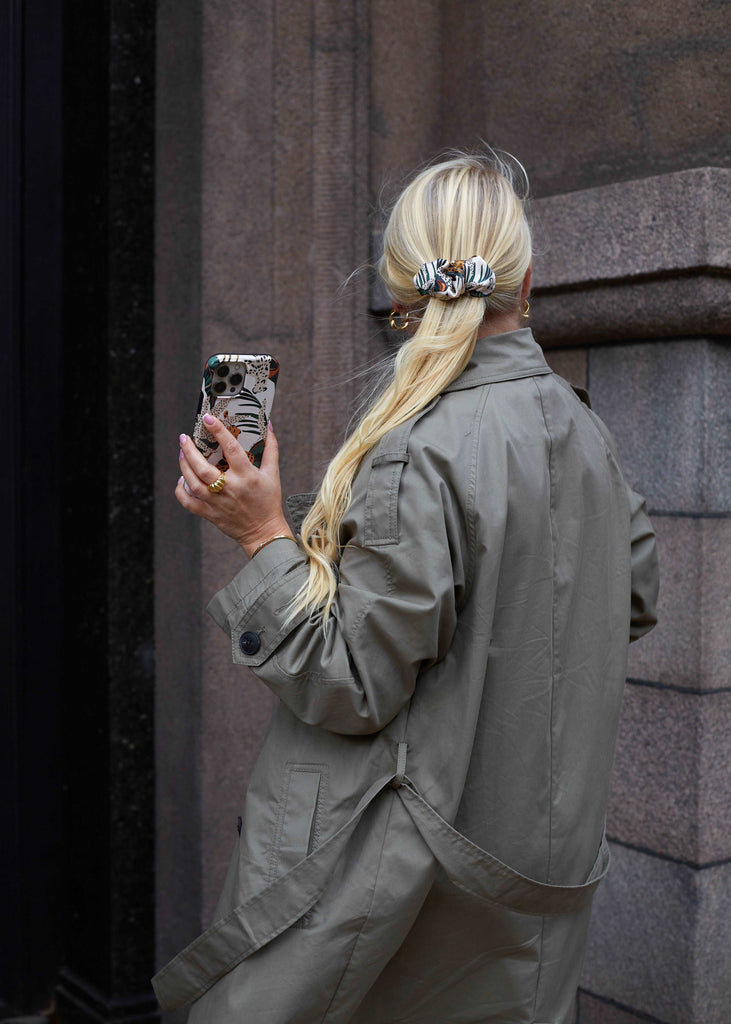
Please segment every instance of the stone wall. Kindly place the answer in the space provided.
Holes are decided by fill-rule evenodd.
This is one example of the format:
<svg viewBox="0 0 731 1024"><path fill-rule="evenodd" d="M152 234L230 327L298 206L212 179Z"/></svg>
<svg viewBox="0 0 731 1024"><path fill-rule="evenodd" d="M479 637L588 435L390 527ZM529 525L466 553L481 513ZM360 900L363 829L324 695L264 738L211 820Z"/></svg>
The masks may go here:
<svg viewBox="0 0 731 1024"><path fill-rule="evenodd" d="M478 0L464 0L460 5L374 0L372 9L371 163L374 187L393 169L409 168L442 146L470 146L482 138L519 156L529 170L535 196L540 197L695 167L728 165L729 153L724 100L728 93L728 30L725 6L715 0L637 4L627 0L606 4L593 0L569 0L559 5L546 0L483 3Z"/></svg>

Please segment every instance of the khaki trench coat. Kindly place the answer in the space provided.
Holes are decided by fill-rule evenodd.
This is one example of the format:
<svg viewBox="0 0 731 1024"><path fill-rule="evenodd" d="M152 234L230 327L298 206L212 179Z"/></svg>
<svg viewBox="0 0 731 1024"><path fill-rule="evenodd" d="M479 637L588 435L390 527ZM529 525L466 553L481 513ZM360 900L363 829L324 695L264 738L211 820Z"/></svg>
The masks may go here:
<svg viewBox="0 0 731 1024"><path fill-rule="evenodd" d="M261 551L212 601L208 610L231 637L233 661L251 667L279 698L246 797L239 836L213 924L152 980L162 1005L171 1009L194 1000L189 1024L530 1024L569 1024L579 977L593 892L608 866L604 816L629 643L653 627L658 583L655 539L641 499L625 483L608 430L572 387L551 371L529 329L479 339L468 367L430 406L385 436L363 463L342 528L343 548L337 597L327 629L304 613L287 621L287 606L306 576L306 560L291 541L277 540Z"/></svg>

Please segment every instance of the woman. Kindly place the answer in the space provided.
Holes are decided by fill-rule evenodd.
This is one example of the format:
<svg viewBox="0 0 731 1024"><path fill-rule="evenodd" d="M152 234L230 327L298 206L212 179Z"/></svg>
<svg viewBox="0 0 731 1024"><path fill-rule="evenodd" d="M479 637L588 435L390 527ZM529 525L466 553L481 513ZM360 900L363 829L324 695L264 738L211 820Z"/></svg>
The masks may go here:
<svg viewBox="0 0 731 1024"><path fill-rule="evenodd" d="M336 455L296 542L282 512L275 437L270 433L261 470L254 469L218 420L210 425L230 463L222 491L215 471L184 437L177 500L236 539L251 560L213 600L208 610L231 637L234 663L249 665L280 699L250 783L241 830L213 926L158 974L154 986L164 1007L194 1001L190 1024L326 1024L570 1022L594 890L609 865L602 825L629 644L655 623L657 572L654 538L641 498L626 487L608 430L568 384L552 373L525 323L531 272L530 232L508 166L492 159L462 155L426 169L401 193L386 228L380 272L397 305L391 323L412 330L397 356L393 379Z"/></svg>

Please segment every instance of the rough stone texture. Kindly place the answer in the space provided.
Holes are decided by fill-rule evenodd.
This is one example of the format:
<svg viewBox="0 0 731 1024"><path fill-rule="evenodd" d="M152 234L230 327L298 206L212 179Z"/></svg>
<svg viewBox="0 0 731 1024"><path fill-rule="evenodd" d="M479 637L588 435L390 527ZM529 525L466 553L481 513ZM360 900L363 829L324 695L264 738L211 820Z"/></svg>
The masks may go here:
<svg viewBox="0 0 731 1024"><path fill-rule="evenodd" d="M731 858L731 794L727 774L731 758L731 694L727 692L701 695L630 683L626 689L619 730L607 816L607 832L613 838L697 865L702 865Z"/></svg>
<svg viewBox="0 0 731 1024"><path fill-rule="evenodd" d="M531 171L534 193L542 196L692 167L728 163L728 138L725 132L724 98L728 93L728 37L725 6L696 0L689 4L638 5L628 0L605 4L575 0L559 5L543 0L491 5L487 17L483 3L467 0L456 18L449 5L442 5L442 83L437 95L428 94L430 102L438 106L443 145L472 145L482 137L517 154ZM400 95L396 92L391 106L399 106Z"/></svg>
<svg viewBox="0 0 731 1024"><path fill-rule="evenodd" d="M654 514L652 521L657 536L661 575L657 625L649 634L630 646L628 671L629 677L703 690L731 687L731 633L729 626L731 615L731 518L702 518Z"/></svg>
<svg viewBox="0 0 731 1024"><path fill-rule="evenodd" d="M585 348L576 347L567 349L553 348L547 354L547 360L552 369L571 384L585 389L587 382L587 352ZM538 341L543 341L537 332L536 337Z"/></svg>
<svg viewBox="0 0 731 1024"><path fill-rule="evenodd" d="M318 381L328 385L314 390L311 429L311 442L316 482L338 446L352 411L354 392L352 373L368 354L367 320L364 315L367 305L367 277L358 273L338 292L350 274L366 263L370 254L367 226L368 194L368 64L369 48L367 0L353 0L349 5L336 0L313 0L313 79L314 85L313 158L313 239L314 261L311 280L313 312L312 361Z"/></svg>
<svg viewBox="0 0 731 1024"><path fill-rule="evenodd" d="M731 863L699 870L614 844L612 848L613 863L606 880L600 886L595 897L581 988L670 1024L727 1024L727 997L731 980L731 963L727 953L731 939Z"/></svg>
<svg viewBox="0 0 731 1024"><path fill-rule="evenodd" d="M691 270L731 271L731 170L707 167L688 170L547 197L535 202L532 208L534 238L539 254L535 261L533 287L538 292L580 284L626 282L634 277L678 273Z"/></svg>
<svg viewBox="0 0 731 1024"><path fill-rule="evenodd" d="M666 279L654 279L637 283L613 283L566 291L559 290L535 295L532 300L533 321L543 340L544 346L658 339L667 337L724 336L730 333L728 281L726 277L689 272Z"/></svg>
<svg viewBox="0 0 731 1024"><path fill-rule="evenodd" d="M628 479L645 495L650 510L699 514L731 512L731 455L729 410L731 406L731 349L722 342L695 340L591 348L589 355L589 387L594 408L612 430Z"/></svg>
<svg viewBox="0 0 731 1024"><path fill-rule="evenodd" d="M699 786L699 851L702 864L731 858L731 786L729 782L729 766L731 762L731 694L727 691L720 695L708 694L703 697L700 710L699 727L701 736L700 761L698 770Z"/></svg>
<svg viewBox="0 0 731 1024"><path fill-rule="evenodd" d="M694 952L694 1013L693 1024L727 1024L729 1017L731 982L731 959L729 952L731 945L731 864L727 863L701 872L699 881L696 938Z"/></svg>
<svg viewBox="0 0 731 1024"><path fill-rule="evenodd" d="M701 168L544 198L532 206L536 247L533 282L535 323L547 342L562 343L693 335L723 335L731 332L731 309L729 281L731 266L731 172L718 168Z"/></svg>
<svg viewBox="0 0 731 1024"><path fill-rule="evenodd" d="M371 29L369 126L370 134L370 183L376 222L379 218L381 201L387 205L399 191L405 174L411 174L417 166L434 155L443 143L443 127L437 114L442 87L442 44L441 29L443 5L416 0L370 0ZM425 97L429 97L429 110L425 109Z"/></svg>
<svg viewBox="0 0 731 1024"><path fill-rule="evenodd" d="M311 13L309 4L290 4L286 5L274 4L274 38L272 130L275 138L271 153L273 238L257 243L268 247L277 257L267 261L272 270L273 292L271 349L280 362L280 375L272 419L280 442L281 467L284 492L307 490L313 486L313 454L308 443L298 443L311 422L313 405L312 336L312 269L316 255L313 247L312 162L313 133L312 126L313 83L311 69Z"/></svg>

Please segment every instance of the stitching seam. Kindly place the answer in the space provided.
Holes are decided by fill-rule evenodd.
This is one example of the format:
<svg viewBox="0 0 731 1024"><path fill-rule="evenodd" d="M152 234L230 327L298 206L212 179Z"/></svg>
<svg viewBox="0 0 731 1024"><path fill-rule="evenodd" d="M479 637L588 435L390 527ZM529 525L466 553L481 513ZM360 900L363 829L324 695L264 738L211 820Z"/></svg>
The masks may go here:
<svg viewBox="0 0 731 1024"><path fill-rule="evenodd" d="M391 815L395 800L396 793L393 793L384 828L382 842L372 888L370 901L363 922L353 943L350 954L326 1011L321 1020L321 1024L325 1024L351 965L359 942L372 913L375 897Z"/></svg>
<svg viewBox="0 0 731 1024"><path fill-rule="evenodd" d="M552 597L551 634L551 693L549 747L549 797L548 820L548 852L546 881L551 879L552 830L552 817L554 792L553 779L554 760L553 747L554 711L555 682L556 684L555 645L557 602L556 587L556 539L554 518L555 514L554 499L554 476L552 464L553 450L553 441L548 425L541 389L535 377L534 382L537 390L544 424L549 442L548 462L550 523L552 564L551 581Z"/></svg>

